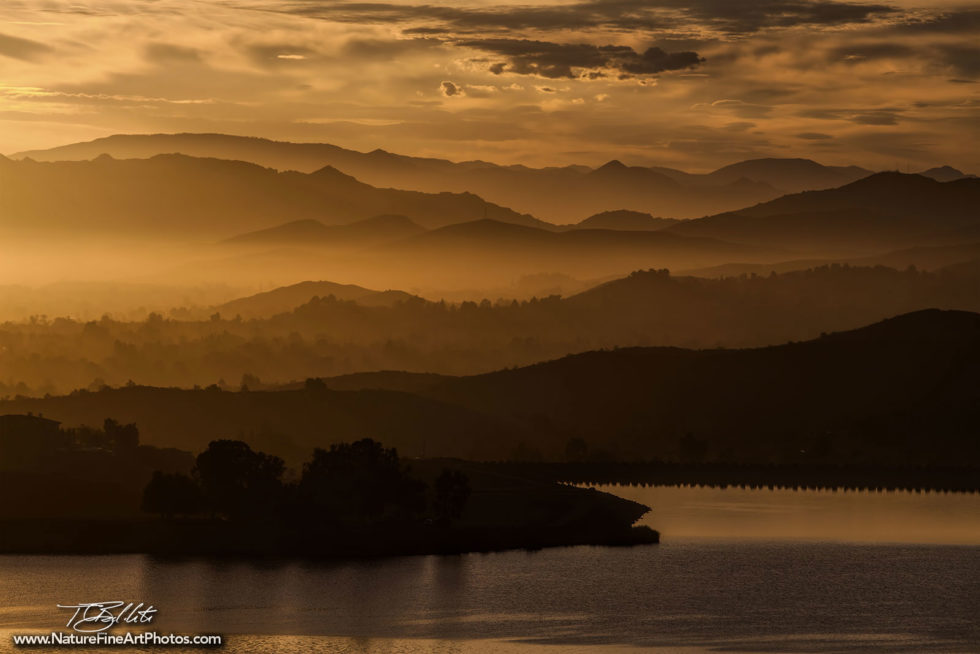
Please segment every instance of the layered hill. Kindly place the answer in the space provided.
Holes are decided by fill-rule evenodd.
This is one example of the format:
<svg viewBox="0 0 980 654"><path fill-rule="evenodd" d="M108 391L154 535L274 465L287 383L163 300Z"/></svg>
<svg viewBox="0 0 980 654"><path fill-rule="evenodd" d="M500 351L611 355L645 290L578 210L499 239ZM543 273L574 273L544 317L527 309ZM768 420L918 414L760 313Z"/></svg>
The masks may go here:
<svg viewBox="0 0 980 654"><path fill-rule="evenodd" d="M281 172L246 162L198 158L174 154L142 159L119 160L103 156L91 161L41 163L30 160L0 162L0 184L5 189L0 199L6 230L57 235L108 232L121 235L161 235L180 238L224 238L248 230L265 229L287 221L314 220L327 224L343 224L384 214L398 214L428 228L487 217L527 225L545 225L532 217L486 202L471 193L427 193L376 188L327 166L311 173Z"/></svg>
<svg viewBox="0 0 980 654"><path fill-rule="evenodd" d="M361 290L327 283L301 284L220 307L190 312L173 311L130 322L105 317L96 321L42 319L0 325L0 395L62 393L75 389L125 385L128 381L155 386L205 386L216 383L224 389L274 387L293 381L381 370L462 375L530 364L590 350L639 346L671 346L695 349L718 347L755 347L815 338L822 333L850 329L895 315L928 308L980 311L980 268L974 263L932 272L834 265L776 275L717 278L674 277L666 271L642 271L565 299L558 297L453 303L429 301L395 291L360 296ZM415 381L392 389L415 388Z"/></svg>
<svg viewBox="0 0 980 654"><path fill-rule="evenodd" d="M38 412L69 424L95 424L107 415L137 423L150 443L194 449L219 436L244 437L265 450L295 456L316 445L363 436L378 437L408 455L420 453L481 458L543 457L561 460L573 439L599 457L629 460L656 458L692 461L980 465L980 446L975 427L980 417L980 313L928 310L901 316L851 331L829 334L813 340L756 349L627 348L589 352L530 366L470 377L414 379L413 393L378 390L337 391L313 382L301 390L257 392L133 387L67 396L1 401L0 413Z"/></svg>
<svg viewBox="0 0 980 654"><path fill-rule="evenodd" d="M264 139L214 134L160 134L152 135L119 135L47 150L23 152L14 156L46 161L93 159L105 153L118 158L143 158L177 152L193 156L247 161L283 170L313 172L328 164L371 185L431 192L473 192L493 202L560 224L574 223L596 213L614 209L624 209L677 218L692 218L741 208L788 193L843 185L871 173L857 167L832 167L801 159L760 159L737 163L707 174L695 174L664 167L627 166L615 159L600 167L576 166L533 168L518 165L506 166L480 161L454 162L442 159L405 156L379 150L363 153L327 144L278 142Z"/></svg>
<svg viewBox="0 0 980 654"><path fill-rule="evenodd" d="M980 314L931 310L908 314L850 332L832 334L813 341L753 350L689 350L646 348L587 353L540 365L441 383L429 395L532 430L540 442L557 444L572 437L637 456L666 453L689 437L704 442L704 458L737 461L823 460L845 462L980 464L980 442L974 429L980 416Z"/></svg>
<svg viewBox="0 0 980 654"><path fill-rule="evenodd" d="M976 241L980 231L980 179L966 178L943 183L927 177L890 172L876 174L839 188L788 195L741 210L679 223L665 228L667 233L714 238L741 243L790 248L802 253L868 254L894 249L928 245L950 245Z"/></svg>
<svg viewBox="0 0 980 654"><path fill-rule="evenodd" d="M612 210L602 212L591 216L574 225L568 227L572 229L600 229L630 231L655 231L679 222L675 219L655 217L647 213L625 210Z"/></svg>
<svg viewBox="0 0 980 654"><path fill-rule="evenodd" d="M444 288L498 288L523 277L549 273L584 279L610 278L653 265L680 268L713 265L726 261L767 261L785 258L787 252L749 245L736 245L715 239L683 236L662 230L584 229L556 230L486 219L424 230L398 223L393 226L356 224L329 228L313 223L293 223L232 238L181 274L195 274L199 279L232 275L241 280L255 274L258 282L270 271L290 271L293 277L318 278L341 276L375 286L399 285L429 296Z"/></svg>
<svg viewBox="0 0 980 654"><path fill-rule="evenodd" d="M343 248L372 246L403 239L423 233L427 230L403 215L382 215L367 218L343 225L326 225L319 221L311 219L294 221L273 227L239 235L223 241L225 245L239 247L243 246L261 248L282 245L298 245L308 247Z"/></svg>
<svg viewBox="0 0 980 654"><path fill-rule="evenodd" d="M390 307L400 302L419 298L406 292L395 290L377 291L350 284L341 284L325 281L306 281L241 298L213 307L220 315L237 316L246 319L269 317L281 313L290 311L319 297L333 297L339 300L352 301L364 306Z"/></svg>

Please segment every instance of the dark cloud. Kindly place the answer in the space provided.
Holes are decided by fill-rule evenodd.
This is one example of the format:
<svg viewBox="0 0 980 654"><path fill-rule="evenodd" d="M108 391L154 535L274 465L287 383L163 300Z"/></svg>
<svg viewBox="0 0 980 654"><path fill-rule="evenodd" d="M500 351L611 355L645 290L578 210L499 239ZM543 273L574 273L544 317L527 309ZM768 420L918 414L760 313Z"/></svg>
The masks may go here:
<svg viewBox="0 0 980 654"><path fill-rule="evenodd" d="M806 132L795 135L800 139L814 141L829 140L835 138L828 134L816 132Z"/></svg>
<svg viewBox="0 0 980 654"><path fill-rule="evenodd" d="M746 33L769 27L783 27L799 25L839 25L867 22L897 10L885 4L868 4L835 0L757 0L753 2L735 2L727 0L591 0L565 5L528 5L492 8L462 7L429 4L407 5L388 3L328 3L318 0L293 2L285 9L276 6L275 10L344 22L425 22L438 24L421 26L421 29L446 29L468 33L508 30L582 30L598 28L628 31L661 31L695 23L734 33Z"/></svg>
<svg viewBox="0 0 980 654"><path fill-rule="evenodd" d="M34 61L49 53L52 49L45 44L30 40L17 37L0 34L0 55L17 59L28 61Z"/></svg>
<svg viewBox="0 0 980 654"><path fill-rule="evenodd" d="M447 97L451 97L459 95L463 93L462 89L451 81L443 81L440 86L440 89L443 95Z"/></svg>
<svg viewBox="0 0 980 654"><path fill-rule="evenodd" d="M943 12L910 19L892 26L889 31L912 33L947 33L951 34L980 33L980 9L969 8Z"/></svg>
<svg viewBox="0 0 980 654"><path fill-rule="evenodd" d="M565 44L519 39L476 39L457 42L458 46L473 48L503 57L506 61L493 63L488 69L495 74L507 72L525 75L534 75L554 79L583 77L607 69L623 76L651 75L671 70L677 70L695 67L704 61L697 53L691 52L668 53L656 46L640 53L627 46L580 44Z"/></svg>
<svg viewBox="0 0 980 654"><path fill-rule="evenodd" d="M856 64L865 61L884 59L910 59L928 61L950 67L959 77L970 78L980 77L980 48L970 43L944 43L911 47L892 42L870 42L839 47L828 52L828 60Z"/></svg>
<svg viewBox="0 0 980 654"><path fill-rule="evenodd" d="M959 76L969 78L973 78L980 77L980 47L969 45L959 45L950 44L939 46L939 50L942 55L944 62L953 68Z"/></svg>

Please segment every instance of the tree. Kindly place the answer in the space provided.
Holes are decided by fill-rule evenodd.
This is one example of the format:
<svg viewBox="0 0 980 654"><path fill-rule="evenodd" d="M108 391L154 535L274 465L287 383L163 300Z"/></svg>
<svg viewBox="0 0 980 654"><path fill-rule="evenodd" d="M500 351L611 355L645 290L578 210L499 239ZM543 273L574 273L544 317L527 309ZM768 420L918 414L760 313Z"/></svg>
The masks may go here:
<svg viewBox="0 0 980 654"><path fill-rule="evenodd" d="M204 499L200 488L196 482L188 476L183 474L168 474L157 470L150 481L144 489L141 507L144 512L159 514L165 518L171 518L176 515L193 515L201 512L204 507Z"/></svg>
<svg viewBox="0 0 980 654"><path fill-rule="evenodd" d="M375 520L385 517L408 517L424 510L424 496L425 484L410 477L400 463L397 451L393 448L386 448L371 439L363 439L357 442L331 445L329 450L315 449L312 461L304 465L300 488L303 497L321 514L336 519L361 522Z"/></svg>
<svg viewBox="0 0 980 654"><path fill-rule="evenodd" d="M434 515L437 521L444 524L449 524L459 519L462 515L471 492L468 477L460 471L447 469L443 470L435 483Z"/></svg>
<svg viewBox="0 0 980 654"><path fill-rule="evenodd" d="M198 455L194 472L200 481L207 501L212 511L236 518L259 515L273 511L281 498L283 488L281 478L286 467L281 458L260 452L254 452L244 441L218 440L210 443L207 450Z"/></svg>
<svg viewBox="0 0 980 654"><path fill-rule="evenodd" d="M108 442L113 447L116 452L131 452L139 446L139 432L136 424L130 424L122 425L115 420L110 418L105 418L103 428Z"/></svg>

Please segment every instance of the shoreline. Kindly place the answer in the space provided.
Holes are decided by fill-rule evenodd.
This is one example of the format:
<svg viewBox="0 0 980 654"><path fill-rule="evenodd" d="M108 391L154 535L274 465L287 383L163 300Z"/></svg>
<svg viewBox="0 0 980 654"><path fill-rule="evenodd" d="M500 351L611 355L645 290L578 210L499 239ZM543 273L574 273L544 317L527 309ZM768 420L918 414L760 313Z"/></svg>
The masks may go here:
<svg viewBox="0 0 980 654"><path fill-rule="evenodd" d="M295 530L272 524L237 524L219 520L89 519L26 519L0 520L0 555L105 555L142 554L154 556L255 557L277 557L315 559L377 558L420 555L447 555L541 549L578 546L627 547L660 543L660 532L645 526L606 528L576 526L532 528L449 527L390 525L337 532Z"/></svg>

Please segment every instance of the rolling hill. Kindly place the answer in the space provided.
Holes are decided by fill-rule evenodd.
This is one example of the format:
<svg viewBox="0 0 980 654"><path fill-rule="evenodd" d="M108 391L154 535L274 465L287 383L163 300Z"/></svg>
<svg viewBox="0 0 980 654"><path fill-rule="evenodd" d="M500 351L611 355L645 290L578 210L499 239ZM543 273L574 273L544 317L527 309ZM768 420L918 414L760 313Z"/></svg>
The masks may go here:
<svg viewBox="0 0 980 654"><path fill-rule="evenodd" d="M515 456L561 459L570 440L579 438L595 456L624 460L651 459L769 463L867 463L893 465L980 465L980 443L975 428L980 418L980 313L927 310L906 314L851 331L828 334L814 340L753 349L626 348L588 352L530 366L468 377L412 377L384 373L383 380L411 387L414 393L367 389L371 381L359 377L356 391L337 391L313 382L298 390L258 391L185 390L134 386L35 399L17 398L0 401L0 413L37 412L71 425L100 423L105 416L138 424L147 443L196 450L217 437L246 438L258 449L302 459L311 447L368 436L398 447L402 454L500 459Z"/></svg>
<svg viewBox="0 0 980 654"><path fill-rule="evenodd" d="M920 175L909 175L893 172L876 174L839 188L793 194L737 211L679 223L665 228L667 233L714 238L734 242L792 249L805 254L869 255L895 249L927 245L952 245L977 240L972 231L980 230L980 180L969 178L943 183Z"/></svg>
<svg viewBox="0 0 980 654"><path fill-rule="evenodd" d="M294 221L278 226L239 235L223 241L223 244L236 247L245 246L253 246L259 248L288 245L343 248L372 246L406 238L425 232L426 230L405 216L395 215L383 215L367 218L343 225L325 225L320 221L311 219Z"/></svg>
<svg viewBox="0 0 980 654"><path fill-rule="evenodd" d="M647 213L625 210L613 210L599 213L589 217L568 228L573 229L600 229L630 231L656 231L679 221L672 219L655 217Z"/></svg>
<svg viewBox="0 0 980 654"><path fill-rule="evenodd" d="M108 232L118 235L159 235L176 238L225 238L244 231L269 228L287 221L312 220L335 225L386 214L399 214L427 228L486 217L529 225L547 225L535 219L484 201L470 193L426 193L375 188L327 166L310 173L282 172L239 161L196 158L183 155L158 155L148 159L117 160L105 155L91 161L43 163L28 160L0 162L0 184L4 189L0 202L7 231L37 233Z"/></svg>
<svg viewBox="0 0 980 654"><path fill-rule="evenodd" d="M340 284L324 281L307 281L241 298L214 307L214 311L229 317L237 315L245 319L263 318L289 311L309 302L315 297L327 297L332 296L339 300L353 301L364 306L387 307L417 297L402 291L393 290L379 291L367 289L353 284Z"/></svg>
<svg viewBox="0 0 980 654"><path fill-rule="evenodd" d="M778 197L784 193L827 188L844 184L871 173L856 167L829 167L804 159L766 159L741 162L707 174L694 174L663 167L628 166L615 160L597 168L577 165L534 169L518 165L505 166L481 161L454 162L441 159L405 156L379 150L363 153L327 144L278 142L264 139L214 134L158 134L154 135L119 135L51 149L18 153L15 158L29 157L39 161L88 160L105 153L118 158L148 158L158 154L179 153L194 156L247 161L281 170L295 170L308 173L329 165L372 185L436 193L446 191L475 193L489 200L561 225L576 222L601 211L624 209L677 218L694 218L736 209Z"/></svg>
<svg viewBox="0 0 980 654"><path fill-rule="evenodd" d="M856 330L827 335L816 340L752 350L687 350L664 348L640 348L586 353L528 367L442 382L433 386L428 395L534 431L537 446L553 452L570 438L579 438L629 458L674 453L687 435L704 443L706 459L765 462L819 460L842 462L980 464L980 441L974 428L980 418L980 313L927 310L908 314Z"/></svg>

